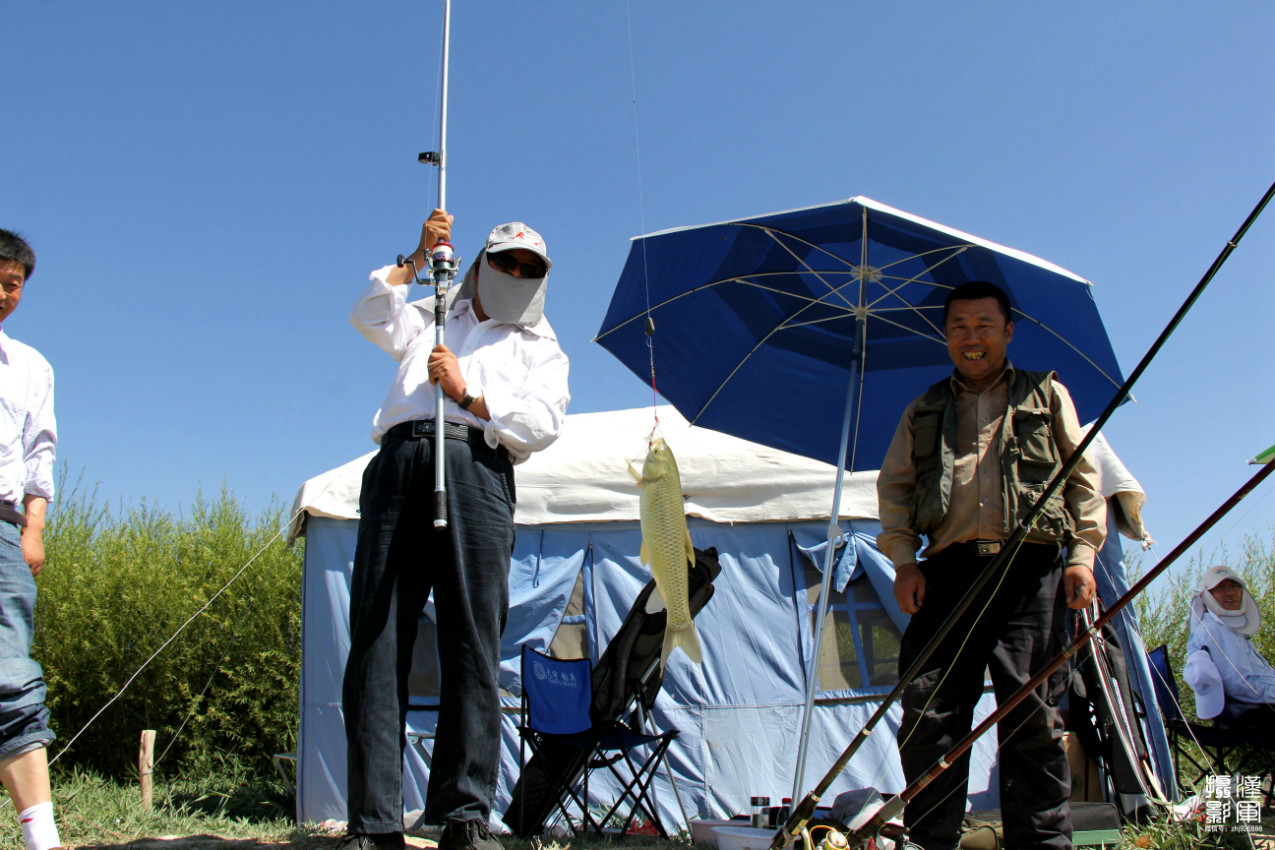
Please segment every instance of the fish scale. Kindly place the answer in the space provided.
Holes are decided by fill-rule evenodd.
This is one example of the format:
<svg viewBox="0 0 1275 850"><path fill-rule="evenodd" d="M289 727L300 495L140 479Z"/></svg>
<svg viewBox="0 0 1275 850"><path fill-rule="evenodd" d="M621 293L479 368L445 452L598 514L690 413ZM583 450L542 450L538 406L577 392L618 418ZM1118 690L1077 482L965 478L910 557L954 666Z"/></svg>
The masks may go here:
<svg viewBox="0 0 1275 850"><path fill-rule="evenodd" d="M690 611L689 596L689 567L694 561L694 550L687 527L679 473L673 453L661 438L652 443L639 475L630 462L629 469L639 487L642 540L640 559L651 569L660 599L653 594L647 609L648 613L667 607L666 633L662 650L661 665L665 664L673 648L680 646L691 660L700 663L701 654Z"/></svg>

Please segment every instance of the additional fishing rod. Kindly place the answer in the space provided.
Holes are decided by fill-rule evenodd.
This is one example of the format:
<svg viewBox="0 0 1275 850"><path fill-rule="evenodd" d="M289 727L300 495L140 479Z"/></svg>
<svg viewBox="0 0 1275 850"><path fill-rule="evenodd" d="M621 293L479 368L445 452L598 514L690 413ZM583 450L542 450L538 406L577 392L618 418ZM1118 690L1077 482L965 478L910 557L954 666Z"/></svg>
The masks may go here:
<svg viewBox="0 0 1275 850"><path fill-rule="evenodd" d="M1112 400L1046 488L1029 513L1014 529L999 552L971 585L942 626L935 633L839 758L813 790L794 806L789 818L773 838L768 850L779 850L798 839L813 815L820 800L874 730L892 704L918 674L937 648L944 641L992 578L1008 568L1013 553L1023 541L1049 502L1083 459L1084 453L1116 410L1129 396L1129 391L1150 363L1275 193L1274 182L1240 228L1230 240L1134 370L1115 394Z"/></svg>
<svg viewBox="0 0 1275 850"><path fill-rule="evenodd" d="M899 794L889 800L862 826L849 835L850 847L861 846L865 836L876 833L888 821L899 814L910 801L973 746L974 742L1015 708L1083 647L1128 604L1271 473L1275 471L1275 460L1267 463L1156 566L1090 625L1080 631L1072 643L933 765L928 771Z"/></svg>
<svg viewBox="0 0 1275 850"><path fill-rule="evenodd" d="M444 0L441 88L440 109L441 113L439 150L420 153L418 159L419 163L438 166L438 208L446 210L446 141L451 0ZM450 243L443 241L433 246L429 259L435 290L434 310L436 347L445 343L446 296L459 264ZM446 398L440 381L434 384L435 432L435 528L446 528L448 523L445 478L445 408ZM417 273L415 263L410 260L416 282L422 284L426 283ZM398 261L399 267L405 263L401 255Z"/></svg>
<svg viewBox="0 0 1275 850"><path fill-rule="evenodd" d="M1094 707L1093 734L1113 738L1109 753L1102 757L1107 762L1113 790L1119 800L1122 814L1126 811L1126 796L1138 796L1162 806L1170 805L1157 777L1140 728L1136 728L1136 720L1130 718L1135 708L1125 700L1131 699L1130 686L1127 675L1122 680L1108 656L1114 657L1105 628L1099 631L1095 621L1097 602L1091 607L1077 612L1078 628L1096 629L1094 636L1087 646L1089 657L1081 656L1077 664L1082 673L1087 672L1096 680L1093 685L1097 693L1087 692L1087 699ZM1136 782L1140 791L1126 791L1130 777ZM1111 715L1104 717L1101 707L1103 700L1109 708ZM1114 652L1123 652L1118 643ZM1139 749L1137 741L1142 741L1143 747Z"/></svg>

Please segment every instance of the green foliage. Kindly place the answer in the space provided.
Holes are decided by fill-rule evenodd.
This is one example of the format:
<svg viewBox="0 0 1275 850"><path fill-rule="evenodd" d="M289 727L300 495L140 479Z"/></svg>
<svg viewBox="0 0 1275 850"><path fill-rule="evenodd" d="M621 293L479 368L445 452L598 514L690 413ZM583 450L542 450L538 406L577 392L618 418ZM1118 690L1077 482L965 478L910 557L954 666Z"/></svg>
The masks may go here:
<svg viewBox="0 0 1275 850"><path fill-rule="evenodd" d="M191 510L179 516L146 504L115 514L98 505L95 494L64 486L51 509L46 535L46 567L39 580L34 656L44 666L52 725L61 738L50 750L59 756L59 768L89 769L109 777L136 776L140 730L155 729L156 770L212 770L226 753L238 755L247 766L263 774L271 773L270 754L295 749L301 630L301 551L287 548L279 532L284 518L277 508L252 519L225 488L214 501L198 496ZM69 751L61 749L88 724Z"/></svg>

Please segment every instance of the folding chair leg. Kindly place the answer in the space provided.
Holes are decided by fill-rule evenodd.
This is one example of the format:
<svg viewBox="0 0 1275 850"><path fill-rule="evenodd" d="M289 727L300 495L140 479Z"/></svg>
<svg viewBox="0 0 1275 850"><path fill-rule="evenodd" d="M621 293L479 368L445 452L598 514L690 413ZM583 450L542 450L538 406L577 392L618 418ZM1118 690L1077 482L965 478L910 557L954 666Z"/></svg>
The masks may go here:
<svg viewBox="0 0 1275 850"><path fill-rule="evenodd" d="M613 764L607 765L623 789L617 800L601 821L604 826L626 801L632 798L633 806L621 829L621 833L629 831L640 810L655 827L661 837L667 840L668 835L658 814L658 806L650 799L649 792L652 782L660 764L664 759L670 740L662 738L642 768L636 767L627 752L623 757L632 779L627 780L618 772Z"/></svg>

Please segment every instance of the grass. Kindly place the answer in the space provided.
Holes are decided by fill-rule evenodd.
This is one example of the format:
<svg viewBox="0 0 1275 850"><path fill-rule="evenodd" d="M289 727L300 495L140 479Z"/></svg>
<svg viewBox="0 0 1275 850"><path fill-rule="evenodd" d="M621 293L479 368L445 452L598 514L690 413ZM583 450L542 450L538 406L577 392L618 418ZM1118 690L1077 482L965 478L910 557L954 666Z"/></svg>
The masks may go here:
<svg viewBox="0 0 1275 850"><path fill-rule="evenodd" d="M232 767L203 775L167 779L157 776L151 811L143 811L138 785L123 783L79 771L54 773L54 796L61 837L68 847L101 848L152 847L147 840L185 838L173 843L174 850L252 850L259 842L287 844L292 848L334 848L339 838L313 824L294 824L291 792L277 778L263 779ZM1221 850L1255 847L1246 834L1235 831L1209 834L1200 823L1153 824L1125 828L1118 850L1217 848ZM684 834L672 840L634 836L621 841L609 837L583 836L562 842L546 839L521 840L506 836L501 839L506 850L607 850L621 845L627 850L688 850L690 838ZM0 813L0 850L23 850L22 840L9 804L5 803L10 812ZM1263 819L1267 836L1271 833L1272 818L1269 810Z"/></svg>
<svg viewBox="0 0 1275 850"><path fill-rule="evenodd" d="M120 846L143 839L179 836L206 835L275 841L292 841L324 834L315 827L298 827L293 821L291 796L280 782L242 781L245 777L157 780L153 790L153 809L144 812L138 785L123 785L103 777L78 772L55 777L54 788L55 811L61 838L69 846ZM0 850L22 850L23 844L11 807L6 801L7 812L0 816Z"/></svg>
<svg viewBox="0 0 1275 850"><path fill-rule="evenodd" d="M149 840L188 838L190 843L174 842L175 849L187 846L203 850L247 850L257 843L286 843L295 848L334 848L340 838L314 824L297 825L294 821L294 803L290 791L277 778L261 779L231 766L228 774L164 779L156 775L152 810L144 811L137 783L125 784L82 771L56 773L54 777L54 803L61 839L67 847L101 848L150 847ZM594 837L561 844L548 839L520 840L507 836L501 838L506 850L600 850L622 844L626 850L685 850L690 840L664 841L657 838L633 837L618 843L615 839ZM24 844L7 798L0 794L5 811L0 812L0 850L23 850ZM212 836L230 840L219 842L211 840Z"/></svg>

